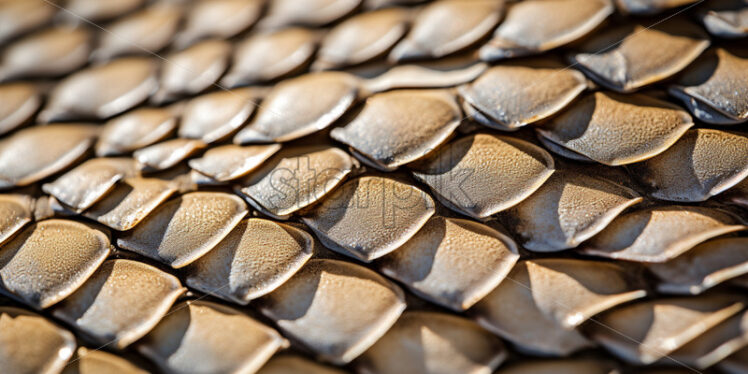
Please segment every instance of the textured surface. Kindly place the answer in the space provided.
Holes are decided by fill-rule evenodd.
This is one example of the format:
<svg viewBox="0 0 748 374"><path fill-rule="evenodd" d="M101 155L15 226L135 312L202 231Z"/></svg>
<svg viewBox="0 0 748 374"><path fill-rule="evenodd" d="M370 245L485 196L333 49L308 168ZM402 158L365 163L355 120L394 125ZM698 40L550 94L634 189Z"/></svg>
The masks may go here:
<svg viewBox="0 0 748 374"><path fill-rule="evenodd" d="M119 348L123 348L140 338L153 328L169 309L171 305L184 290L177 278L156 268L139 262L119 259L107 261L72 295L53 309L52 313L60 319L69 323L102 344L110 344Z"/></svg>
<svg viewBox="0 0 748 374"><path fill-rule="evenodd" d="M438 58L461 50L476 42L489 33L497 24L503 10L503 1L482 0L466 1L444 0L427 5L418 13L408 34L391 52L389 58L395 61L424 58ZM451 27L443 27L445 22L449 22Z"/></svg>
<svg viewBox="0 0 748 374"><path fill-rule="evenodd" d="M599 177L568 170L559 170L554 173L545 184L532 195L500 216L511 230L523 239L523 246L528 249L540 252L550 252L573 248L603 230L616 216L629 207L638 203L643 199L633 190Z"/></svg>
<svg viewBox="0 0 748 374"><path fill-rule="evenodd" d="M321 72L287 80L274 87L265 99L262 106L253 121L233 138L235 143L276 142L284 142L298 138L326 128L341 116L352 104L356 97L357 87L355 80L350 76L335 72Z"/></svg>
<svg viewBox="0 0 748 374"><path fill-rule="evenodd" d="M641 87L667 78L683 69L700 55L709 45L708 39L703 31L688 22L673 21L661 26L652 27L635 24L616 27L589 40L580 47L580 52L572 58L580 67L589 71L593 79L603 85L619 92L631 92Z"/></svg>
<svg viewBox="0 0 748 374"><path fill-rule="evenodd" d="M397 90L375 95L368 98L362 110L354 120L342 127L331 130L331 137L339 142L350 145L360 159L373 167L384 170L393 170L400 166L423 157L447 140L461 121L459 109L452 95L443 91L424 91Z"/></svg>
<svg viewBox="0 0 748 374"><path fill-rule="evenodd" d="M167 108L144 108L134 110L110 120L104 125L96 145L96 154L101 157L125 154L160 141L175 130L177 122L172 111Z"/></svg>
<svg viewBox="0 0 748 374"><path fill-rule="evenodd" d="M561 65L551 60L526 60L521 63L500 65L492 67L472 83L460 88L460 95L470 105L490 119L485 125L502 130L510 130L545 119L564 107L577 97L586 87L584 76L576 70L562 70ZM506 90L494 90L497 86L506 88Z"/></svg>
<svg viewBox="0 0 748 374"><path fill-rule="evenodd" d="M260 300L260 311L278 324L279 328L304 345L322 359L335 363L347 363L367 349L388 330L405 308L404 297L400 288L376 273L361 266L336 260L312 260L299 272L275 292Z"/></svg>
<svg viewBox="0 0 748 374"><path fill-rule="evenodd" d="M727 50L719 48L711 51L687 70L672 88L671 92L685 102L687 106L691 107L696 117L706 122L720 124L745 122L748 118L748 100L745 95L748 78L748 59L745 54L734 54ZM717 114L703 113L694 109L705 105Z"/></svg>
<svg viewBox="0 0 748 374"><path fill-rule="evenodd" d="M199 374L357 373L738 374L748 373L748 127L748 0L0 0L0 372L14 374L180 373Z"/></svg>
<svg viewBox="0 0 748 374"><path fill-rule="evenodd" d="M610 224L605 230L581 247L586 253L606 257L645 262L663 262L673 258L687 251L697 244L708 239L728 233L747 229L735 216L719 210L700 207L682 206L672 206L643 209L631 212L621 216Z"/></svg>
<svg viewBox="0 0 748 374"><path fill-rule="evenodd" d="M117 240L119 246L165 262L176 268L185 266L204 254L211 249L232 230L247 212L247 207L240 198L225 193L195 192L174 199L162 205L141 224Z"/></svg>
<svg viewBox="0 0 748 374"><path fill-rule="evenodd" d="M518 259L516 244L511 239L487 226L473 221L440 217L432 217L418 233L394 252L379 260L378 265L384 273L402 282L414 292L436 303L458 311L467 309L498 285Z"/></svg>
<svg viewBox="0 0 748 374"><path fill-rule="evenodd" d="M13 373L26 374L40 373L44 374L60 372L65 366L68 359L72 356L76 345L74 336L69 332L59 327L40 316L14 307L0 307L0 363L3 369Z"/></svg>
<svg viewBox="0 0 748 374"><path fill-rule="evenodd" d="M145 58L127 57L111 61L103 65L88 68L68 77L56 86L45 108L39 115L39 120L45 122L85 118L107 118L125 111L144 101L157 87L154 62Z"/></svg>
<svg viewBox="0 0 748 374"><path fill-rule="evenodd" d="M687 112L675 105L639 94L625 96L609 93L597 92L581 99L566 111L549 122L547 126L539 127L538 131L541 136L571 151L603 164L613 166L628 164L644 160L662 152L675 143L693 123Z"/></svg>
<svg viewBox="0 0 748 374"><path fill-rule="evenodd" d="M27 224L32 221L32 217L33 200L27 196L23 195L17 195L5 194L0 196L0 244L2 244Z"/></svg>
<svg viewBox="0 0 748 374"><path fill-rule="evenodd" d="M156 179L146 178L129 178L116 186L109 194L86 211L84 215L101 223L115 230L126 231L134 227L174 193L175 189L171 187L168 182Z"/></svg>
<svg viewBox="0 0 748 374"><path fill-rule="evenodd" d="M51 183L42 186L43 191L53 196L60 202L76 210L81 211L90 207L110 192L122 178L134 176L135 172L135 164L131 158L95 158L89 160L66 173Z"/></svg>
<svg viewBox="0 0 748 374"><path fill-rule="evenodd" d="M288 218L291 214L303 209L317 202L344 181L357 165L351 156L338 148L323 146L310 146L306 147L286 147L257 171L241 181L241 193L248 197L248 202L264 213L277 218Z"/></svg>
<svg viewBox="0 0 748 374"><path fill-rule="evenodd" d="M658 286L659 290L666 293L689 293L698 294L725 281L739 276L748 272L748 250L748 240L744 238L727 237L708 241L697 246L683 255L665 263L648 265L648 269L663 281Z"/></svg>
<svg viewBox="0 0 748 374"><path fill-rule="evenodd" d="M153 360L165 372L255 372L277 350L286 344L282 337L274 330L245 315L237 310L221 305L203 301L194 301L176 305L151 333L139 342L138 350Z"/></svg>
<svg viewBox="0 0 748 374"><path fill-rule="evenodd" d="M505 352L499 339L470 320L439 313L419 312L408 312L403 314L394 326L369 350L361 356L356 365L362 372L391 373L481 373L490 371L498 366L505 359Z"/></svg>
<svg viewBox="0 0 748 374"><path fill-rule="evenodd" d="M187 102L184 109L178 133L180 137L203 140L206 144L222 140L233 133L244 124L254 111L255 107L251 90L242 89L227 91L221 91L202 95Z"/></svg>
<svg viewBox="0 0 748 374"><path fill-rule="evenodd" d="M110 252L110 242L106 234L85 224L66 220L47 220L30 226L3 245L0 255L0 275L4 289L34 307L39 309L48 307L68 296L85 282L102 262Z"/></svg>
<svg viewBox="0 0 748 374"><path fill-rule="evenodd" d="M745 179L748 175L748 137L738 133L707 129L696 129L688 132L674 145L661 154L639 164L631 166L632 174L645 186L650 187L652 197L663 200L689 202L703 201L728 189Z"/></svg>
<svg viewBox="0 0 748 374"><path fill-rule="evenodd" d="M420 164L414 166L414 176L428 185L439 199L459 211L477 218L484 218L510 207L527 197L543 184L553 172L554 163L552 157L544 150L523 140L486 134L477 134L468 136L455 140L439 150Z"/></svg>
<svg viewBox="0 0 748 374"><path fill-rule="evenodd" d="M744 305L731 299L727 296L720 294L689 299L678 298L636 303L605 313L600 317L601 325L593 325L591 335L605 348L617 353L624 360L646 364L665 358L668 354L681 347L694 338L740 311ZM601 327L605 325L611 328Z"/></svg>
<svg viewBox="0 0 748 374"><path fill-rule="evenodd" d="M85 153L93 144L96 132L95 127L84 125L64 125L60 124L41 127L33 127L16 132L0 141L0 188L5 189L16 186L22 186L30 184L47 177L67 167Z"/></svg>
<svg viewBox="0 0 748 374"><path fill-rule="evenodd" d="M513 4L509 9L505 19L495 31L493 37L480 51L480 56L485 60L494 60L536 54L552 49L575 40L592 30L608 16L614 10L611 0L531 0Z"/></svg>
<svg viewBox="0 0 748 374"><path fill-rule="evenodd" d="M21 83L12 83L0 85L0 97L1 101L0 108L0 133L5 133L14 129L29 120L39 107L41 103L40 97L33 85Z"/></svg>
<svg viewBox="0 0 748 374"><path fill-rule="evenodd" d="M289 279L297 271L302 267L311 256L313 242L310 234L296 228L267 220L252 218L240 223L217 245L208 253L186 268L186 284L199 290L236 303L245 304L251 300L269 293Z"/></svg>
<svg viewBox="0 0 748 374"><path fill-rule="evenodd" d="M342 253L368 262L384 255L400 247L420 229L434 212L434 203L430 196L414 186L391 179L378 177L362 177L348 182L335 192L308 215L303 217L304 222L310 227L327 246Z"/></svg>
<svg viewBox="0 0 748 374"><path fill-rule="evenodd" d="M556 322L553 317L544 313L535 300L528 266L528 262L519 262L507 276L507 281L503 282L471 309L471 315L483 326L511 342L522 351L542 355L556 355L565 356L581 349L591 347L592 343L579 332L573 329L566 329ZM563 300L564 294L556 295Z"/></svg>
<svg viewBox="0 0 748 374"><path fill-rule="evenodd" d="M190 167L218 181L224 181L236 179L245 175L261 165L267 159L280 149L280 145L275 144L269 145L260 145L248 146L226 145L208 150L202 157L189 161Z"/></svg>

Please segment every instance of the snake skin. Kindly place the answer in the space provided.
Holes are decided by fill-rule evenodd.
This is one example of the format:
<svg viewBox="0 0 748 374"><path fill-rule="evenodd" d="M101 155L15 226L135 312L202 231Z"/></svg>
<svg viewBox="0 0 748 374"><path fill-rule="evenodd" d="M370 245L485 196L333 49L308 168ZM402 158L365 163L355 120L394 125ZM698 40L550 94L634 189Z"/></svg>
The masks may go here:
<svg viewBox="0 0 748 374"><path fill-rule="evenodd" d="M502 373L748 373L748 0L0 0L0 372L8 374L179 373Z"/></svg>

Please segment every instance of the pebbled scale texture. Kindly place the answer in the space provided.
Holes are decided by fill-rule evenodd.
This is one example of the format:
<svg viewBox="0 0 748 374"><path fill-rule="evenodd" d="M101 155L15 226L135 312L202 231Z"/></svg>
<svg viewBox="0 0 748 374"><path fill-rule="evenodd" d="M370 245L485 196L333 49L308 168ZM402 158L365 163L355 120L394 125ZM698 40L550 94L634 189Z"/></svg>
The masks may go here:
<svg viewBox="0 0 748 374"><path fill-rule="evenodd" d="M0 0L0 374L184 373L439 374L545 373L562 374L690 373L747 374L748 365L748 0Z"/></svg>

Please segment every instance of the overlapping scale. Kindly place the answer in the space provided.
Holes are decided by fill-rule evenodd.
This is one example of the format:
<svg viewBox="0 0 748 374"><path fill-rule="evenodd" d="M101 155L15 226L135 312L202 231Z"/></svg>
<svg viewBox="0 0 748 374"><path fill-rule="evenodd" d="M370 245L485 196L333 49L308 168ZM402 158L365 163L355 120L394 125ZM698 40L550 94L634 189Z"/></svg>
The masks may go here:
<svg viewBox="0 0 748 374"><path fill-rule="evenodd" d="M554 114L572 102L586 87L585 77L579 72L572 69L562 69L561 65L552 60L526 60L521 63L497 65L489 69L471 84L461 87L459 91L462 98L488 121L480 121L481 116L473 116L477 120L487 126L502 130L514 130L525 125L540 121Z"/></svg>
<svg viewBox="0 0 748 374"><path fill-rule="evenodd" d="M704 4L698 15L709 33L716 36L724 38L740 38L748 36L748 4L743 0L717 0Z"/></svg>
<svg viewBox="0 0 748 374"><path fill-rule="evenodd" d="M564 328L572 328L576 327L597 313L638 298L644 297L646 292L627 268L608 263L567 259L538 259L525 262L529 276L530 286L538 308L544 315L551 318Z"/></svg>
<svg viewBox="0 0 748 374"><path fill-rule="evenodd" d="M0 85L0 135L11 131L27 122L39 108L41 104L41 98L35 86L31 84L21 83L12 83Z"/></svg>
<svg viewBox="0 0 748 374"><path fill-rule="evenodd" d="M668 298L634 303L607 312L597 317L600 323L589 325L591 337L616 356L628 362L636 364L649 364L662 359L667 361L670 354L739 312L744 306L744 302L730 295L717 294L701 296L696 298Z"/></svg>
<svg viewBox="0 0 748 374"><path fill-rule="evenodd" d="M332 138L353 147L353 154L363 162L381 170L390 171L400 166L424 157L448 140L461 121L460 110L452 94L445 91L420 90L416 91L398 90L375 95L368 98L360 113L343 127L333 129L330 134Z"/></svg>
<svg viewBox="0 0 748 374"><path fill-rule="evenodd" d="M705 56L689 67L679 78L669 91L674 96L682 101L686 105L696 118L708 123L721 125L742 123L748 119L748 57L745 52L716 48L707 52Z"/></svg>
<svg viewBox="0 0 748 374"><path fill-rule="evenodd" d="M56 13L58 9L54 4L44 0L8 0L0 4L0 36L0 42L4 42L14 37L37 28L49 22Z"/></svg>
<svg viewBox="0 0 748 374"><path fill-rule="evenodd" d="M31 373L52 374L59 373L65 366L68 360L73 354L76 347L75 337L69 332L48 321L41 316L15 307L1 306L0 311L0 361L4 371L11 373Z"/></svg>
<svg viewBox="0 0 748 374"><path fill-rule="evenodd" d="M206 254L185 268L186 284L191 287L235 303L246 304L251 300L267 294L280 286L305 264L312 254L313 238L307 232L294 227L259 218L251 218L239 223L225 238Z"/></svg>
<svg viewBox="0 0 748 374"><path fill-rule="evenodd" d="M234 36L248 28L256 22L260 15L264 4L264 0L203 0L193 3L185 18L185 24L175 44L183 46L204 38L210 37L227 39Z"/></svg>
<svg viewBox="0 0 748 374"><path fill-rule="evenodd" d="M352 76L339 72L321 72L309 74L286 80L276 85L264 99L254 119L234 137L234 143L240 144L253 143L282 142L290 141L326 128L343 115L352 105L357 98L358 88L358 81Z"/></svg>
<svg viewBox="0 0 748 374"><path fill-rule="evenodd" d="M0 197L0 246L22 228L33 220L34 208L34 202L32 198L26 195L14 194L2 194Z"/></svg>
<svg viewBox="0 0 748 374"><path fill-rule="evenodd" d="M591 347L593 344L576 329L563 327L548 310L544 312L538 304L534 295L535 290L530 271L539 276L554 275L554 271L538 265L528 266L529 262L523 261L517 264L501 283L484 298L471 308L469 313L484 327L514 344L515 348L523 352L542 355L565 356L582 349ZM572 276L584 276L585 263L580 263L583 272L575 274L557 272L557 280L564 280L564 285L575 285L574 289L568 289L562 286L555 288L547 281L541 292L556 301L560 302L559 308L566 306L573 309L584 304L573 304L576 290L582 292L577 302L595 301L596 297L592 289L587 289L584 283L575 280ZM596 275L588 270L587 275ZM608 270L603 276L608 275ZM570 320L569 322L581 322Z"/></svg>
<svg viewBox="0 0 748 374"><path fill-rule="evenodd" d="M693 124L689 114L676 105L647 96L639 94L625 96L606 92L597 92L584 97L545 125L537 129L539 135L548 141L596 162L611 166L615 166L633 163L645 160L663 152L675 143Z"/></svg>
<svg viewBox="0 0 748 374"><path fill-rule="evenodd" d="M316 259L310 261L295 275L274 292L259 300L258 305L261 312L276 323L281 331L323 360L338 364L348 363L365 351L379 339L396 321L405 308L404 295L397 286L376 273L361 266L337 260L326 260Z"/></svg>
<svg viewBox="0 0 748 374"><path fill-rule="evenodd" d="M413 175L429 186L438 199L452 209L476 218L484 218L515 205L533 193L550 177L554 170L553 158L543 149L521 139L481 133L460 138L435 151L433 155L413 167Z"/></svg>
<svg viewBox="0 0 748 374"><path fill-rule="evenodd" d="M499 286L473 308L473 315L484 325L526 350L558 355L565 355L588 345L585 339L574 329L594 315L623 303L643 297L647 293L637 286L625 269L616 265L599 262L565 259L540 259L520 262Z"/></svg>
<svg viewBox="0 0 748 374"><path fill-rule="evenodd" d="M59 374L122 372L333 373L431 372L440 373L742 373L748 371L746 232L748 199L745 139L746 101L745 0L322 0L66 1L0 0L0 304L0 372ZM49 121L95 121L95 126Z"/></svg>
<svg viewBox="0 0 748 374"><path fill-rule="evenodd" d="M280 150L281 146L277 144L242 146L230 144L210 148L201 158L191 159L189 162L190 167L218 181L227 181L239 178L249 173L260 166L264 162L274 154Z"/></svg>
<svg viewBox="0 0 748 374"><path fill-rule="evenodd" d="M195 300L177 303L153 330L137 344L137 350L152 360L162 371L173 373L196 372L254 372L260 367L279 349L288 343L273 329L232 308L206 301Z"/></svg>
<svg viewBox="0 0 748 374"><path fill-rule="evenodd" d="M10 45L4 50L0 64L0 80L22 77L54 77L69 73L85 65L88 59L91 50L90 43L90 33L81 27L54 27L30 35Z"/></svg>
<svg viewBox="0 0 748 374"><path fill-rule="evenodd" d="M313 66L316 69L330 69L363 63L387 53L406 33L409 16L409 12L399 8L387 8L354 16L338 25L327 34L322 41L317 58Z"/></svg>
<svg viewBox="0 0 748 374"><path fill-rule="evenodd" d="M544 185L529 197L500 215L510 230L522 239L524 247L532 251L545 252L558 251L576 247L602 230L621 213L626 209L642 201L642 199L635 191L606 179L564 168L555 172Z"/></svg>
<svg viewBox="0 0 748 374"><path fill-rule="evenodd" d="M135 176L136 168L134 160L127 158L92 158L67 172L52 182L42 186L43 191L55 197L58 201L75 210L80 211L86 210L109 193L122 178Z"/></svg>
<svg viewBox="0 0 748 374"><path fill-rule="evenodd" d="M73 124L56 124L45 126L36 126L18 131L0 141L0 189L6 189L17 186L26 186L56 173L68 167L82 156L92 147L96 137L97 129L91 125Z"/></svg>
<svg viewBox="0 0 748 374"><path fill-rule="evenodd" d="M96 153L98 157L123 155L155 143L164 139L174 132L177 126L177 118L172 108L150 108L146 107L130 111L106 122L102 130L96 146Z"/></svg>
<svg viewBox="0 0 748 374"><path fill-rule="evenodd" d="M198 190L198 183L201 182L210 181L209 185L214 185L215 181L194 170L190 169L186 163L182 163L177 166L172 168L148 174L148 177L158 179L167 182L168 185L180 193L194 192Z"/></svg>
<svg viewBox="0 0 748 374"><path fill-rule="evenodd" d="M663 200L682 202L696 202L703 201L736 185L748 176L748 137L741 134L709 129L695 129L687 132L679 141L662 153L641 163L630 165L631 174L643 185L649 188L652 197Z"/></svg>
<svg viewBox="0 0 748 374"><path fill-rule="evenodd" d="M178 6L165 2L151 5L144 9L120 19L107 27L107 32L103 33L99 46L95 53L95 57L101 59L109 59L116 56L127 54L134 54L147 55L159 51L168 45L174 37L182 17L182 10Z"/></svg>
<svg viewBox="0 0 748 374"><path fill-rule="evenodd" d="M76 328L97 343L119 348L124 348L147 334L166 314L171 306L184 290L177 278L154 267L140 262L123 259L108 260L73 294L53 308L52 314Z"/></svg>
<svg viewBox="0 0 748 374"><path fill-rule="evenodd" d="M380 92L394 89L413 88L444 88L456 86L473 81L487 69L488 65L478 60L473 55L461 56L457 56L431 61L416 62L407 64L396 65L367 79L362 83L367 91L374 92Z"/></svg>
<svg viewBox="0 0 748 374"><path fill-rule="evenodd" d="M359 166L352 157L338 148L325 146L308 146L304 147L287 147L268 161L259 169L240 181L239 192L247 197L247 201L255 208L272 217L283 219L287 219L293 214L310 206L322 199L342 183Z"/></svg>
<svg viewBox="0 0 748 374"><path fill-rule="evenodd" d="M748 177L741 182L737 184L730 189L726 192L720 196L729 204L739 207L748 208Z"/></svg>
<svg viewBox="0 0 748 374"><path fill-rule="evenodd" d="M480 300L501 282L519 258L517 247L512 239L488 226L473 221L441 217L437 216L432 218L408 241L393 252L378 260L377 265L383 273L401 282L416 294L436 303L457 311L466 310Z"/></svg>
<svg viewBox="0 0 748 374"><path fill-rule="evenodd" d="M61 81L52 92L45 108L38 116L38 121L45 122L85 118L104 119L119 114L146 100L157 89L156 66L154 61L145 57L126 57L110 61L101 65L86 68L71 75Z"/></svg>
<svg viewBox="0 0 748 374"><path fill-rule="evenodd" d="M231 45L223 40L206 40L174 54L168 57L169 62L163 65L160 75L160 84L159 91L155 93L153 99L157 101L170 101L184 95L193 95L208 89L218 81L228 67L231 50Z"/></svg>
<svg viewBox="0 0 748 374"><path fill-rule="evenodd" d="M744 347L748 346L748 312L744 311L729 318L683 346L671 354L671 358L699 369L706 369L710 367Z"/></svg>
<svg viewBox="0 0 748 374"><path fill-rule="evenodd" d="M667 78L679 72L697 58L709 45L709 40L705 33L693 24L677 21L671 21L652 26L639 24L625 25L613 28L590 39L581 45L580 52L572 55L573 64L583 69L594 80L604 86L620 92L632 92L644 86Z"/></svg>
<svg viewBox="0 0 748 374"><path fill-rule="evenodd" d="M474 373L490 372L505 360L506 354L502 343L496 336L483 329L474 322L463 318L442 313L406 311L385 335L355 362L359 372L372 373Z"/></svg>
<svg viewBox="0 0 748 374"><path fill-rule="evenodd" d="M37 309L47 308L67 297L77 290L95 271L109 254L111 245L107 234L86 224L68 220L52 219L42 221L29 226L0 247L0 275L3 291L8 292L14 297Z"/></svg>
<svg viewBox="0 0 748 374"><path fill-rule="evenodd" d="M206 143L211 143L219 141L228 137L240 128L254 112L257 105L255 101L257 100L256 92L251 89L237 89L235 90L218 91L202 95L190 100L184 107L178 135L185 138L199 139Z"/></svg>
<svg viewBox="0 0 748 374"><path fill-rule="evenodd" d="M515 3L508 7L506 18L501 23L494 33L493 38L480 49L481 58L489 61L538 54L566 44L580 38L594 29L615 11L611 0L529 0Z"/></svg>
<svg viewBox="0 0 748 374"><path fill-rule="evenodd" d="M126 178L120 182L104 197L85 211L83 215L115 230L124 231L132 229L176 191L169 182L154 178Z"/></svg>
<svg viewBox="0 0 748 374"><path fill-rule="evenodd" d="M742 275L748 273L748 252L744 250L748 247L748 238L734 237L716 239L702 243L685 253L669 261L662 263L649 264L648 268L661 280L657 286L658 290L663 293L692 294L698 294L723 282Z"/></svg>
<svg viewBox="0 0 748 374"><path fill-rule="evenodd" d="M269 32L259 32L238 43L235 48L232 66L221 81L221 85L226 85L230 87L270 81L288 75L301 69L311 58L315 52L318 38L314 31L302 28L291 27Z"/></svg>
<svg viewBox="0 0 748 374"><path fill-rule="evenodd" d="M439 0L427 5L419 11L408 34L392 51L389 56L390 60L397 61L430 58L440 58L464 49L474 44L492 31L501 19L504 5L503 0L473 0L469 1L449 0Z"/></svg>
<svg viewBox="0 0 748 374"><path fill-rule="evenodd" d="M162 204L142 222L133 229L117 239L118 246L157 260L176 268L181 268L193 262L216 246L220 241L226 237L247 213L246 204L238 197L231 194L216 192L195 192L186 194Z"/></svg>
<svg viewBox="0 0 748 374"><path fill-rule="evenodd" d="M368 262L392 252L409 240L424 225L434 212L434 203L430 196L415 186L388 178L373 176L365 176L347 182L328 196L308 214L302 217L303 221L312 229L325 246L337 252Z"/></svg>
<svg viewBox="0 0 748 374"><path fill-rule="evenodd" d="M713 208L693 206L659 206L633 211L620 216L601 232L580 247L582 252L591 255L638 262L659 263L668 261L688 251L698 244L709 239L729 233L744 230L748 227L742 224L737 217L725 211Z"/></svg>
<svg viewBox="0 0 748 374"><path fill-rule="evenodd" d="M207 146L204 141L185 138L177 138L168 140L139 149L132 154L137 161L141 170L147 172L160 171L168 169L173 167Z"/></svg>

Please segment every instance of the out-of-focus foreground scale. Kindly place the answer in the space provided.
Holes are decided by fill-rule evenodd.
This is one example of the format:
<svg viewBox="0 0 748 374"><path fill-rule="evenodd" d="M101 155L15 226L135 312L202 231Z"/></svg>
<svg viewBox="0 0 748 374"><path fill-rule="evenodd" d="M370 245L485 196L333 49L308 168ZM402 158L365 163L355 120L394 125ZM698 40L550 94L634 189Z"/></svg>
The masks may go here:
<svg viewBox="0 0 748 374"><path fill-rule="evenodd" d="M0 0L0 374L178 373L182 374L591 373L748 373L748 0Z"/></svg>

